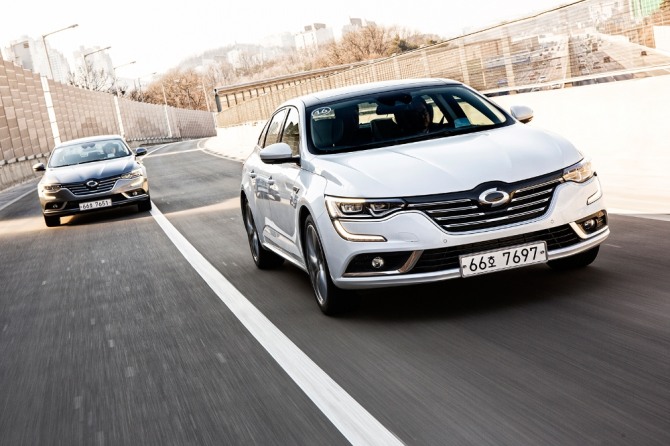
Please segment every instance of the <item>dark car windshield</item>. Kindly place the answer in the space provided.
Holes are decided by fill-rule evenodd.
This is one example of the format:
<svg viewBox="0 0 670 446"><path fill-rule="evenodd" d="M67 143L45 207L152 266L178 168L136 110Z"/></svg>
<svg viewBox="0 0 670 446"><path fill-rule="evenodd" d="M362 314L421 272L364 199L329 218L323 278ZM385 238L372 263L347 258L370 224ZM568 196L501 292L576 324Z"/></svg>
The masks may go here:
<svg viewBox="0 0 670 446"><path fill-rule="evenodd" d="M109 139L105 140L85 142L62 146L55 149L51 156L49 163L49 167L54 168L99 161L129 156L131 152L124 142L118 139Z"/></svg>
<svg viewBox="0 0 670 446"><path fill-rule="evenodd" d="M343 101L321 104L307 109L310 149L315 153L330 153L386 146L423 139L439 138L451 135L470 132L512 124L513 120L482 96L463 86L454 85L412 89L361 96Z"/></svg>

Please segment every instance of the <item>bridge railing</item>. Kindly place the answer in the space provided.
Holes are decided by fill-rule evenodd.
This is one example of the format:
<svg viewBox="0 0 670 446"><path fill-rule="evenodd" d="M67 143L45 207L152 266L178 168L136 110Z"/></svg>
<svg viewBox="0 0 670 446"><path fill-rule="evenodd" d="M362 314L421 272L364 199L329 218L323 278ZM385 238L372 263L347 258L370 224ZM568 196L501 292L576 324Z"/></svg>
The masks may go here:
<svg viewBox="0 0 670 446"><path fill-rule="evenodd" d="M245 94L251 88L247 85L233 86L217 89L236 98L236 105L220 110L217 116L217 126L223 127L261 120L286 99L324 89L374 81L426 77L442 77L461 81L492 96L562 88L644 77L658 69L666 69L670 64L670 11L642 10L635 3L610 0L582 0L500 25L453 38L438 44L395 56L355 65L349 69L312 77L307 73L296 73L296 83L284 77L279 80L282 88L273 88L265 80L263 92L255 95Z"/></svg>

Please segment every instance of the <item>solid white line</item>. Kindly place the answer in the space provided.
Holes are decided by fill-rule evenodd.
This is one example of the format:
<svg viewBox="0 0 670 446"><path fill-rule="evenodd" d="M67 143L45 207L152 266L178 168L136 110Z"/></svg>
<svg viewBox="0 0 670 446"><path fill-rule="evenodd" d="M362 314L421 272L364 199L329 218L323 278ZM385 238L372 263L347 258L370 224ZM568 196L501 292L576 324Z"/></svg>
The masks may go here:
<svg viewBox="0 0 670 446"><path fill-rule="evenodd" d="M156 206L152 203L151 214L176 247L222 301L304 392L345 437L353 445L374 445L387 446L404 444L392 433L388 430L368 412L294 344L252 304L178 232Z"/></svg>

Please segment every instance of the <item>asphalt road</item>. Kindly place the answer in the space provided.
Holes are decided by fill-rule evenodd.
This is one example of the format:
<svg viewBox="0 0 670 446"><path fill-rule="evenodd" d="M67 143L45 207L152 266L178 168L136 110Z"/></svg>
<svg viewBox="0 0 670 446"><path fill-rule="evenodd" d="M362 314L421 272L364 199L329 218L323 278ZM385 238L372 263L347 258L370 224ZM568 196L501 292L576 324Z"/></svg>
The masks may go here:
<svg viewBox="0 0 670 446"><path fill-rule="evenodd" d="M340 423L271 349L274 342L293 345L393 437L407 445L670 445L670 221L612 215L610 236L593 266L576 272L558 273L543 265L444 283L361 293L357 309L339 318L327 318L318 311L305 273L289 265L273 271L257 271L250 257L237 202L241 164L195 150L195 141L165 146L146 158L155 211L140 214L133 208L64 219L61 228L46 228L33 192L0 211L0 445L334 445L364 442ZM283 335L261 340L245 320L254 312L233 310L201 274L205 267L182 254L158 223L162 216ZM306 362L292 364L299 370Z"/></svg>

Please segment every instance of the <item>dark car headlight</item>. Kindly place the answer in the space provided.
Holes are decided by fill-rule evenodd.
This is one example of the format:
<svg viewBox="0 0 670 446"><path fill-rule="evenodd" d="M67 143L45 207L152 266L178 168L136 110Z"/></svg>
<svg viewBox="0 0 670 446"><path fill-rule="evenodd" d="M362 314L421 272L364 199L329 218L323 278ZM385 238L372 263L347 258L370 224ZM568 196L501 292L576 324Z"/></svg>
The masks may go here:
<svg viewBox="0 0 670 446"><path fill-rule="evenodd" d="M359 219L382 218L400 210L405 207L405 202L399 199L372 199L370 200L364 199L332 197L326 196L326 204L330 217L333 219L343 218L348 219Z"/></svg>
<svg viewBox="0 0 670 446"><path fill-rule="evenodd" d="M338 234L346 240L357 242L385 242L386 238L381 235L367 234L354 234L347 231L342 225L341 220L362 220L379 219L392 214L406 207L405 202L399 199L369 199L332 197L325 196L326 206L332 222Z"/></svg>
<svg viewBox="0 0 670 446"><path fill-rule="evenodd" d="M47 183L45 184L41 184L40 186L44 192L54 193L59 191L62 187L61 184L57 183Z"/></svg>

